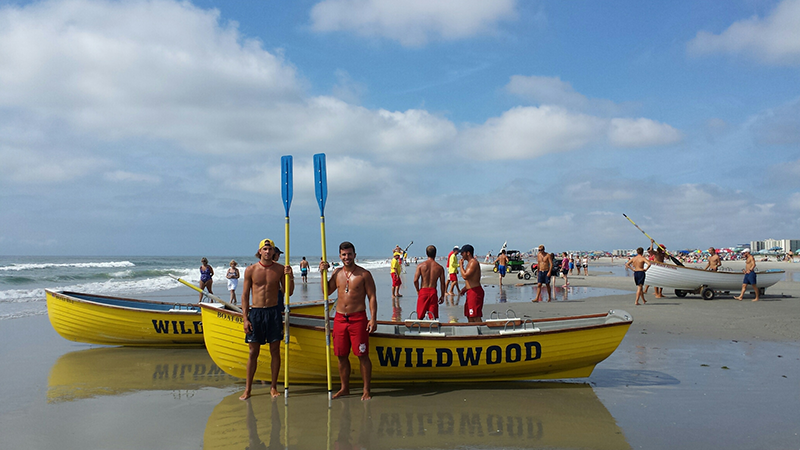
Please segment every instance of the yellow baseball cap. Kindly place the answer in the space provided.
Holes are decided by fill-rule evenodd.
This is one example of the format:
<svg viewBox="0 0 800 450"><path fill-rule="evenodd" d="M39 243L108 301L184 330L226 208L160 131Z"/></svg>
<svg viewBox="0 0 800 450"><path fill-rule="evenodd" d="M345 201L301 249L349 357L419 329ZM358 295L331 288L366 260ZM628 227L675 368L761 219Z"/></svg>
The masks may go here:
<svg viewBox="0 0 800 450"><path fill-rule="evenodd" d="M272 247L276 247L275 246L274 242L270 239L263 239L260 243L258 248L259 250L265 246L266 245L268 245Z"/></svg>

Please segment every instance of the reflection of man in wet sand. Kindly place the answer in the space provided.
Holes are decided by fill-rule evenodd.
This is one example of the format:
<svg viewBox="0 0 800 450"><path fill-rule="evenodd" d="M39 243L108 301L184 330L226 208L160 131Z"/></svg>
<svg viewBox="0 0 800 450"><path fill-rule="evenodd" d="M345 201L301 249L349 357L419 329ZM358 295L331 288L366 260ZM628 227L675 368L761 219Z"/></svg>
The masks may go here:
<svg viewBox="0 0 800 450"><path fill-rule="evenodd" d="M460 269L460 273L465 282L465 286L460 292L461 295L466 293L466 300L464 306L464 312L467 318L468 322L482 322L482 311L485 293L480 283L481 275L480 264L474 256L474 249L472 245L466 244L460 248L460 253L463 258Z"/></svg>
<svg viewBox="0 0 800 450"><path fill-rule="evenodd" d="M240 399L245 400L251 396L253 378L257 368L258 358L262 345L269 344L271 359L271 385L270 392L273 398L280 395L277 389L277 380L281 363L280 344L283 337L282 312L279 302L279 292L286 292L285 275L289 275L290 283L288 287L289 296L293 294L294 285L292 268L278 263L273 260L275 249L273 240L265 239L260 242L256 257L260 258L258 264L253 264L245 269L242 297L243 327L246 334L245 342L249 344L249 355L247 366L246 388ZM250 299L252 292L252 304Z"/></svg>
<svg viewBox="0 0 800 450"><path fill-rule="evenodd" d="M644 296L643 286L645 281L645 273L650 266L650 264L647 259L643 256L644 250L641 246L637 250L637 255L625 264L625 268L627 269L632 267L634 274L634 280L637 287L635 305L639 305L639 300L641 297L642 303L647 303Z"/></svg>
<svg viewBox="0 0 800 450"><path fill-rule="evenodd" d="M537 259L537 268L538 272L537 279L537 295L533 302L541 302L541 297L542 285L544 284L546 287L548 298L548 302L552 300L550 280L553 264L553 256L549 253L545 252L545 246L541 244L538 248Z"/></svg>
<svg viewBox="0 0 800 450"><path fill-rule="evenodd" d="M445 284L443 267L435 261L436 253L436 247L430 244L426 249L427 260L417 266L414 277L414 285L418 293L417 310L418 319L422 319L426 318L427 312L431 313L434 319L438 319L438 305L444 303ZM441 295L437 295L437 283L440 287Z"/></svg>
<svg viewBox="0 0 800 450"><path fill-rule="evenodd" d="M376 329L377 305L375 281L369 271L355 264L356 253L352 243L345 241L339 245L339 255L343 265L333 272L328 283L328 292L332 293L339 289L333 328L334 352L338 359L341 388L332 398L349 395L349 385L351 366L349 359L350 349L358 357L363 384L362 400L367 400L371 398L370 386L372 365L369 356L369 334ZM366 302L368 297L371 319L367 319ZM319 265L326 271L329 267L327 261Z"/></svg>
<svg viewBox="0 0 800 450"><path fill-rule="evenodd" d="M718 269L722 264L721 260L715 249L711 246L708 250L710 254L707 264L704 269L711 271L718 271Z"/></svg>

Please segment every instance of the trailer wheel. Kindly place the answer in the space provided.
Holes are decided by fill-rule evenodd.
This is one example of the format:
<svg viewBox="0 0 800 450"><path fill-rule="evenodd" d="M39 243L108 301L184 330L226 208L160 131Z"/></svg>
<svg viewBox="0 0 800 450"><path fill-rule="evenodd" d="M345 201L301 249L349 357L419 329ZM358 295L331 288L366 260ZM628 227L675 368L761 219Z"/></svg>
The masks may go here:
<svg viewBox="0 0 800 450"><path fill-rule="evenodd" d="M702 295L703 299L708 300L712 300L715 296L715 291L712 289L704 289L701 295Z"/></svg>
<svg viewBox="0 0 800 450"><path fill-rule="evenodd" d="M680 298L685 298L687 295L687 291L677 289L674 291L676 296Z"/></svg>
<svg viewBox="0 0 800 450"><path fill-rule="evenodd" d="M531 274L527 272L526 273L525 271L523 276L525 280L530 280L531 278Z"/></svg>
<svg viewBox="0 0 800 450"><path fill-rule="evenodd" d="M518 280L519 279L523 279L523 272L521 271L517 273Z"/></svg>

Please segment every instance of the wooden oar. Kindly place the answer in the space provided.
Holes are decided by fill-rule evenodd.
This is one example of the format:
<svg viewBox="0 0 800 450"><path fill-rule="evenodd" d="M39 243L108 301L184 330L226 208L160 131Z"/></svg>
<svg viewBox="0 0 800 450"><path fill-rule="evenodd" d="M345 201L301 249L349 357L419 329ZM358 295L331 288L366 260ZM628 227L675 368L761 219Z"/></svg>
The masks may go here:
<svg viewBox="0 0 800 450"><path fill-rule="evenodd" d="M682 262L673 256L667 251L665 247L657 242L652 238L643 230L631 219L627 215L623 213L623 216L627 219L649 239L655 243L659 247L664 251L675 264L681 266L685 266Z"/></svg>
<svg viewBox="0 0 800 450"><path fill-rule="evenodd" d="M325 216L324 211L327 195L326 157L324 153L314 154L314 168L315 190L316 198L319 206L321 218L321 249L323 261L327 261L326 246ZM326 362L327 376L328 402L329 409L331 407L332 393L332 381L331 358L330 354L331 350L331 340L329 310L329 298L327 278L327 270L323 270L322 277L325 317Z"/></svg>
<svg viewBox="0 0 800 450"><path fill-rule="evenodd" d="M285 210L285 257L286 265L289 266L290 250L290 223L289 212L292 199L293 190L292 169L292 156L281 156L281 166L282 198ZM284 286L285 294L285 312L284 325L285 329L284 356L284 389L285 403L288 403L289 379L289 344L290 340L289 331L289 322L290 296L289 292L290 276L286 273Z"/></svg>
<svg viewBox="0 0 800 450"><path fill-rule="evenodd" d="M228 302L223 300L215 295L208 293L198 287L187 281L174 275L169 274L170 277L191 288L201 293L211 300L215 301L224 305L228 308L241 313L243 311L239 307Z"/></svg>

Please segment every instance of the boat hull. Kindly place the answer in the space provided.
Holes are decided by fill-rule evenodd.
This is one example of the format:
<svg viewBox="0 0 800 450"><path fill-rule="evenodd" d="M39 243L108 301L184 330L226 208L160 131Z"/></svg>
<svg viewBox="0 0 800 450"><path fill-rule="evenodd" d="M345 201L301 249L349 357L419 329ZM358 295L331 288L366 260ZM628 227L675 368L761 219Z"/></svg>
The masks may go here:
<svg viewBox="0 0 800 450"><path fill-rule="evenodd" d="M577 327L559 330L554 325L570 319L544 319L535 323L537 331L502 334L487 327L470 324L442 324L440 329L452 335L434 337L416 328L409 329L403 323L379 322L378 330L370 336L369 353L372 363L372 382L378 383L462 382L574 378L589 376L597 363L608 357L618 346L633 321L628 314L621 312L572 318ZM202 305L206 347L215 364L228 374L242 378L246 376L248 346L244 341L241 315L210 305ZM290 353L289 382L305 384L327 383L324 321L318 317L295 315L290 318ZM262 349L255 379L270 380L270 353ZM360 367L357 358L351 355L351 379L360 379ZM336 359L331 348L332 372L337 375ZM480 328L486 335L469 335ZM283 380L284 363L278 380Z"/></svg>
<svg viewBox="0 0 800 450"><path fill-rule="evenodd" d="M181 305L76 293L58 292L46 290L48 315L52 326L64 339L91 344L144 347L204 347L203 328L200 311L197 305Z"/></svg>
<svg viewBox="0 0 800 450"><path fill-rule="evenodd" d="M737 290L741 289L743 278L742 272L715 272L694 268L677 266L670 264L653 262L646 272L645 283L652 286L691 291L701 288L716 290ZM757 286L764 289L773 286L784 276L784 271L757 272Z"/></svg>

